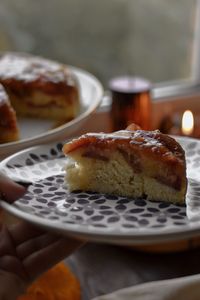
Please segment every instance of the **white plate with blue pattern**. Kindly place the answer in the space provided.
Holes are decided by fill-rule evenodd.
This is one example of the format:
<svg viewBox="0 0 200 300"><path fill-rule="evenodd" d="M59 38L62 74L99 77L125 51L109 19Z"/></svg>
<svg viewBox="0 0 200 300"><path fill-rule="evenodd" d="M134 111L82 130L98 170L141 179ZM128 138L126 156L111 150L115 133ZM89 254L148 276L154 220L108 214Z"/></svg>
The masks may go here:
<svg viewBox="0 0 200 300"><path fill-rule="evenodd" d="M189 183L185 206L181 206L160 202L152 202L145 199L134 199L97 193L77 191L70 193L65 185L63 167L66 163L66 159L62 153L62 143L38 146L24 150L13 155L4 160L0 165L0 171L17 181L26 182L31 182L25 195L13 204L9 204L3 201L0 202L2 207L7 211L20 218L35 224L60 233L94 241L131 245L154 243L183 239L200 235L200 182L199 178L200 170L200 141L191 138L177 137L177 139L185 149L187 165L187 175Z"/></svg>

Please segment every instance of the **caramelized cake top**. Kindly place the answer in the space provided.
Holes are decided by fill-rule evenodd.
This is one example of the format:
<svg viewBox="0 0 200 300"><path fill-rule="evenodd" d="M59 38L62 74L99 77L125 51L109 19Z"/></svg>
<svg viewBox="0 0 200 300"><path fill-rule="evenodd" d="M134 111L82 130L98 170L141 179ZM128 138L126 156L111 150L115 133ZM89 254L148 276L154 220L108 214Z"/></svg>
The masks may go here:
<svg viewBox="0 0 200 300"><path fill-rule="evenodd" d="M0 82L3 84L13 86L17 88L19 82L23 82L24 86L28 86L30 88L37 88L52 93L54 92L57 93L64 91L68 89L76 86L76 80L65 66L56 62L51 61L42 58L29 55L23 54L8 53L0 57Z"/></svg>
<svg viewBox="0 0 200 300"><path fill-rule="evenodd" d="M80 138L72 140L71 142L65 144L62 151L66 154L69 154L75 150L82 147L86 147L94 150L97 149L102 149L102 150L106 156L105 149L110 149L110 153L114 149L116 149L128 152L134 151L139 152L137 151L145 152L147 155L163 161L169 163L173 163L177 162L185 164L185 155L184 151L181 146L177 143L175 139L165 134L162 134L159 130L151 131L142 130L123 130L115 132L110 134L98 133L89 133L81 136ZM109 157L109 152L107 152L107 153Z"/></svg>

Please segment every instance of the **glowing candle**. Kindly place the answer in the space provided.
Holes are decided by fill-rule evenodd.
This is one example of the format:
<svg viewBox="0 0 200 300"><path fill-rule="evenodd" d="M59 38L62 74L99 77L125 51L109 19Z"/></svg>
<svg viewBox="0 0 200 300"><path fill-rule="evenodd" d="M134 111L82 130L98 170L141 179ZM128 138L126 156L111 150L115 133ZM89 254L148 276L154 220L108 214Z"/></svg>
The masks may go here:
<svg viewBox="0 0 200 300"><path fill-rule="evenodd" d="M194 118L192 112L190 110L186 110L183 115L182 120L182 132L184 135L188 135L188 136L192 134L194 129Z"/></svg>

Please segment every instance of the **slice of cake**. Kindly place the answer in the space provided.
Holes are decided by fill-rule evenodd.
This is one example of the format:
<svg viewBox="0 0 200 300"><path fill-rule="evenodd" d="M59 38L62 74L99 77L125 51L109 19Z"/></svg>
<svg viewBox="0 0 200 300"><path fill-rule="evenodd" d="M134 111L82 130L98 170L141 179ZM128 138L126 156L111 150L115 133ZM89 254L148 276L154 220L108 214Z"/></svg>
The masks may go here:
<svg viewBox="0 0 200 300"><path fill-rule="evenodd" d="M67 67L61 64L38 57L24 54L8 53L0 56L0 82L6 90L9 96L12 105L16 111L17 116L21 116L43 118L53 119L61 123L63 123L72 119L77 115L80 107L78 83L74 75Z"/></svg>
<svg viewBox="0 0 200 300"><path fill-rule="evenodd" d="M158 131L146 131L138 129L133 125L126 130L119 131L111 134L97 133L88 133L64 145L63 150L64 154L70 159L67 164L66 171L66 181L71 191L79 189L80 190L99 192L137 198L142 197L155 201L162 201L183 204L185 200L187 182L186 177L186 164L184 151L177 141L171 137Z"/></svg>
<svg viewBox="0 0 200 300"><path fill-rule="evenodd" d="M17 140L19 135L16 118L16 114L11 105L7 94L6 93L2 85L0 83L0 143L10 142L13 141Z"/></svg>

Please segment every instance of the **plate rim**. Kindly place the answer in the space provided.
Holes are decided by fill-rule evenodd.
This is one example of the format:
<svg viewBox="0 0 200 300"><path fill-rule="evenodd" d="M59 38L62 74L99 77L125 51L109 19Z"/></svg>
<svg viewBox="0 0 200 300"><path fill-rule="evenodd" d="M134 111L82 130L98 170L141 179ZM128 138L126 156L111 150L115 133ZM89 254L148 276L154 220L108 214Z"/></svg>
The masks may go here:
<svg viewBox="0 0 200 300"><path fill-rule="evenodd" d="M48 130L48 132L41 133L38 135L29 138L25 138L18 141L11 142L5 143L0 144L0 155L6 151L10 151L12 148L20 147L21 150L24 147L28 147L33 145L43 143L43 138L47 139L46 143L48 143L55 139L57 135L66 132L66 129L73 129L73 126L79 124L92 114L98 107L103 99L104 91L103 85L97 77L91 73L83 69L71 65L63 64L65 63L60 63L61 64L69 69L78 78L78 74L81 74L92 80L96 87L97 93L96 101L91 101L90 107L89 105L86 110L82 112L76 117L70 121L64 124L52 129ZM51 59L44 58L44 57L21 52L14 52L10 51L5 53L17 54L22 54L35 57L43 58L48 61L56 63L59 63L58 61ZM82 100L82 94L80 90L80 96ZM0 52L0 56L4 54L4 53Z"/></svg>
<svg viewBox="0 0 200 300"><path fill-rule="evenodd" d="M30 214L24 211L20 210L15 206L11 205L4 201L0 200L0 206L8 212L14 216L26 221L39 227L45 228L65 235L70 235L76 237L80 237L88 239L91 241L96 241L113 243L138 245L145 244L154 244L162 242L177 240L182 240L186 238L191 237L199 236L200 232L200 224L192 228L188 227L184 230L179 227L176 231L172 230L168 231L160 229L159 232L137 233L129 233L119 234L115 231L103 233L102 229L99 229L95 227L95 231L90 231L82 227L78 230L73 226L69 224L63 224L59 226L60 222L54 221L50 221L34 215L31 215L30 219Z"/></svg>
<svg viewBox="0 0 200 300"><path fill-rule="evenodd" d="M36 225L60 232L64 234L82 237L85 238L90 238L90 240L104 242L116 243L121 244L128 243L137 245L138 244L146 244L157 243L175 240L173 239L180 240L190 237L199 236L200 234L200 221L193 222L193 226L182 225L184 226L177 227L174 232L174 228L165 229L161 228L157 232L152 229L148 229L148 233L140 231L136 232L126 232L122 234L112 230L109 233L109 230L105 233L102 228L95 227L92 231L78 225L78 229L76 229L74 225L67 224L42 218L23 211L16 206L8 203L4 201L0 200L0 206L8 212L22 219L32 223ZM9 156L0 162L0 171L5 165L8 161L20 155L42 148L49 148L53 145L55 145L55 141L54 143L44 144L39 145L27 148ZM191 137L173 136L180 141L186 139L192 142L196 142L200 144L200 140Z"/></svg>

